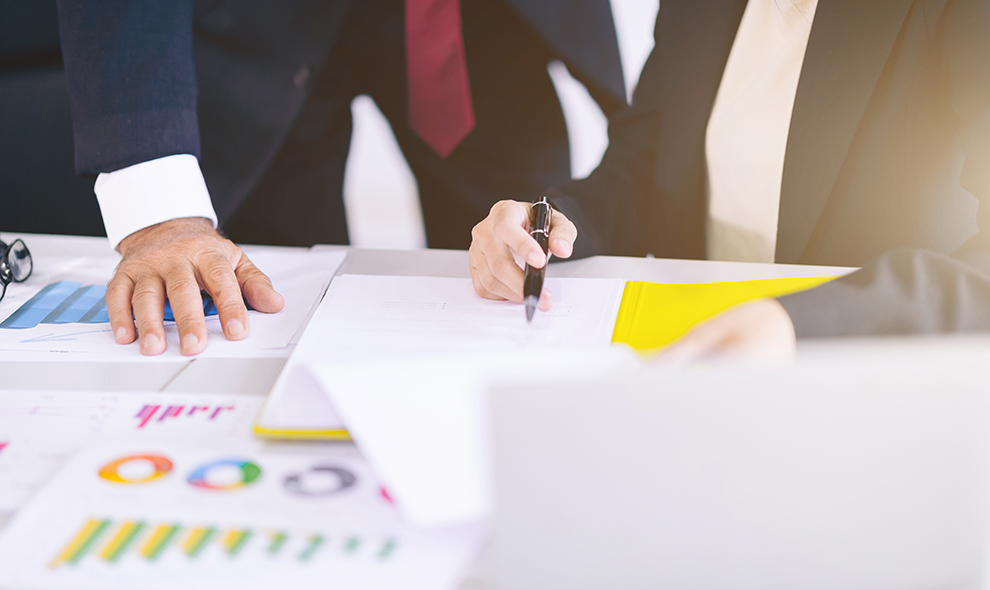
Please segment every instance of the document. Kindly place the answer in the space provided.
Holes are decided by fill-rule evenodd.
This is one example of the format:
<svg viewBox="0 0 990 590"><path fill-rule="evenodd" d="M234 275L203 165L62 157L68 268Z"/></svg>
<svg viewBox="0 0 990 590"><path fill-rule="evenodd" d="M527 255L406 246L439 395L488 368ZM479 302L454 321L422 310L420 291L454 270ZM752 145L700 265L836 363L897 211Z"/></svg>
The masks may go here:
<svg viewBox="0 0 990 590"><path fill-rule="evenodd" d="M549 278L544 285L553 293L553 309L547 313L538 311L531 325L526 322L523 306L509 302L484 300L475 293L470 279L427 277L346 275L335 278L271 393L256 427L257 434L282 437L290 436L336 438L347 435L321 389L308 372L294 369L312 363L391 359L406 359L444 353L478 352L486 355L524 350L537 351L546 349L607 347L611 339L625 281L610 279Z"/></svg>
<svg viewBox="0 0 990 590"><path fill-rule="evenodd" d="M127 393L4 391L0 396L0 512L15 511L82 446L107 437L136 437L139 441L150 438L169 437L185 440L251 440L250 426L263 400L255 396L157 393Z"/></svg>
<svg viewBox="0 0 990 590"><path fill-rule="evenodd" d="M554 305L550 312L538 312L532 323L527 324L522 306L510 302L485 300L476 295L470 280L453 278L344 275L334 280L301 343L304 353L341 360L407 356L411 353L466 351L486 352L557 346L575 347L609 343L624 285L622 280L565 278L547 279L545 285L553 294Z"/></svg>
<svg viewBox="0 0 990 590"><path fill-rule="evenodd" d="M55 360L139 360L144 362L185 359L180 355L178 333L174 321L165 321L168 351L155 357L142 356L137 343L120 346L113 340L106 308L105 290L120 257L100 258L44 258L36 261L34 274L24 283L8 285L6 296L0 302L0 352L6 360L36 361ZM292 249L244 247L253 262L270 277L276 288L285 298L285 308L275 315L249 311L251 333L247 339L236 342L227 341L223 334L215 308L208 301L204 302L209 343L201 357L255 357L265 355L286 356L324 292L332 276L346 256L346 252L330 250L310 251Z"/></svg>
<svg viewBox="0 0 990 590"><path fill-rule="evenodd" d="M0 590L65 590L267 588L403 589L454 590L476 556L485 534L481 527L460 527L421 532L404 524L386 492L353 447L326 446L259 449L258 445L216 442L195 446L147 440L140 443L109 442L82 450L16 515L0 536Z"/></svg>

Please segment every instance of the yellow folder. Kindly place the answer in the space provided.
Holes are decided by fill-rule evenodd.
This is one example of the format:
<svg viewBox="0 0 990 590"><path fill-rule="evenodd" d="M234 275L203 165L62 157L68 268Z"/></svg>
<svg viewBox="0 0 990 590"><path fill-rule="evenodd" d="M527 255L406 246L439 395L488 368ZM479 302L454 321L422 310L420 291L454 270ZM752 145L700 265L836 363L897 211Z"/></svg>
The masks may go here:
<svg viewBox="0 0 990 590"><path fill-rule="evenodd" d="M764 297L775 297L815 287L836 277L804 277L709 283L672 284L631 281L626 284L613 334L612 341L627 344L637 350L646 351L659 348L669 344L684 334L695 325L737 304Z"/></svg>

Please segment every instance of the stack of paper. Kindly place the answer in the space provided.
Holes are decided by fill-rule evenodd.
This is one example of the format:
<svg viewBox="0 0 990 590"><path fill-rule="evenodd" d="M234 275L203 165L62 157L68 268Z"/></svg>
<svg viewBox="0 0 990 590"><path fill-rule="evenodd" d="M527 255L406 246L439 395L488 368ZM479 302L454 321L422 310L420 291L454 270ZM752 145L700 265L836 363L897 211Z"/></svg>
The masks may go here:
<svg viewBox="0 0 990 590"><path fill-rule="evenodd" d="M322 389L302 367L332 362L404 359L440 354L473 352L485 356L515 351L572 348L607 347L613 331L624 282L611 279L548 279L545 286L553 292L554 306L549 313L537 312L532 324L527 324L522 306L508 302L486 300L477 296L469 279L346 275L335 278L268 399L255 431L260 435L279 437L347 438L347 433Z"/></svg>

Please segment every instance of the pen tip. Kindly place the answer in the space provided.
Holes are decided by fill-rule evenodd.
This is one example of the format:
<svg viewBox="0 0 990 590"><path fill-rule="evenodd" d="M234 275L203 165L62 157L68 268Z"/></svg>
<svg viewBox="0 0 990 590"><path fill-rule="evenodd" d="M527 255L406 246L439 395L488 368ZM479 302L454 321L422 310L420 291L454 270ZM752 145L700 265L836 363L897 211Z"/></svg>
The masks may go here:
<svg viewBox="0 0 990 590"><path fill-rule="evenodd" d="M527 323L531 323L535 313L537 306L538 302L538 298L530 296L526 298L525 303L525 309L526 313Z"/></svg>

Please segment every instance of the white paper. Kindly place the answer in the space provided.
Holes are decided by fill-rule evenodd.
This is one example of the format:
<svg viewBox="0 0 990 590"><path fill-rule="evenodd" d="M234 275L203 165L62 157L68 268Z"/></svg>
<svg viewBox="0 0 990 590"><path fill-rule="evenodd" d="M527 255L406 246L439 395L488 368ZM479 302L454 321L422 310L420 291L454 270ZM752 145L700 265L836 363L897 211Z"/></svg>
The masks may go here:
<svg viewBox="0 0 990 590"><path fill-rule="evenodd" d="M543 384L632 374L642 366L637 354L623 345L605 348L541 352L538 356L525 352L485 355L445 355L413 360L309 365L309 370L321 384L358 445L410 521L425 527L486 520L492 510L488 403L486 393L493 384L539 389Z"/></svg>
<svg viewBox="0 0 990 590"><path fill-rule="evenodd" d="M403 358L411 353L515 351L521 348L603 346L610 342L625 282L615 279L549 278L544 285L553 293L553 309L549 312L537 311L531 325L526 322L523 306L509 302L485 300L476 294L469 279L430 277L344 275L335 279L300 342L304 355L325 360Z"/></svg>
<svg viewBox="0 0 990 590"><path fill-rule="evenodd" d="M351 446L293 447L291 454L250 445L209 444L196 447L150 442L141 443L108 443L82 451L11 521L0 538L0 589L204 589L225 588L448 589L455 588L476 555L484 532L480 527L462 527L429 532L416 531L403 524L378 482ZM88 546L74 541L87 538L82 532L100 529L88 523L106 523ZM140 523L141 527L129 543L118 543ZM141 454L146 459L128 459Z"/></svg>
<svg viewBox="0 0 990 590"><path fill-rule="evenodd" d="M250 428L263 399L253 396L189 394L5 391L0 394L0 512L16 510L61 467L70 455L86 444L106 436L175 437L185 440L221 439L250 440Z"/></svg>
<svg viewBox="0 0 990 590"><path fill-rule="evenodd" d="M114 341L108 321L99 322L100 314L87 319L85 309L100 307L99 292L111 278L120 257L44 258L36 260L34 273L25 283L8 285L6 296L0 302L0 353L6 361L91 360L123 361L128 360L142 361L188 359L180 354L176 324L170 321L165 324L168 349L161 355L150 357L141 355L138 344L119 345ZM332 276L346 256L346 252L329 250L311 251L295 249L260 247L244 247L245 251L254 263L270 277L276 289L285 298L285 309L274 315L249 310L250 334L245 340L232 342L224 338L217 316L207 317L208 345L200 357L255 357L267 355L286 356L324 292ZM55 302L64 301L74 291L92 287L76 300L78 308L48 321L69 323L43 323L42 314L34 313L31 318L11 325L31 327L2 327L22 307L26 309L33 297L50 285L57 285L63 292L55 297Z"/></svg>
<svg viewBox="0 0 990 590"><path fill-rule="evenodd" d="M550 278L545 283L553 294L554 304L550 313L537 311L532 324L527 324L522 305L482 299L474 291L470 280L453 278L345 275L335 278L273 390L259 420L259 425L274 429L336 430L344 426L331 406L323 402L323 393L307 371L295 370L310 363L338 362L349 360L405 359L439 353L467 352L502 353L523 349L530 350L607 346L610 342L625 282L612 279Z"/></svg>

